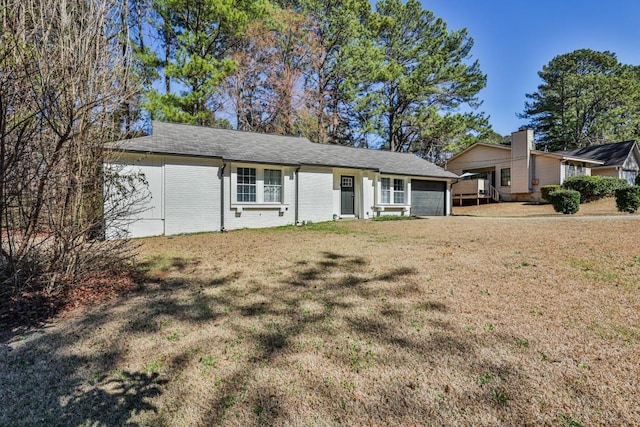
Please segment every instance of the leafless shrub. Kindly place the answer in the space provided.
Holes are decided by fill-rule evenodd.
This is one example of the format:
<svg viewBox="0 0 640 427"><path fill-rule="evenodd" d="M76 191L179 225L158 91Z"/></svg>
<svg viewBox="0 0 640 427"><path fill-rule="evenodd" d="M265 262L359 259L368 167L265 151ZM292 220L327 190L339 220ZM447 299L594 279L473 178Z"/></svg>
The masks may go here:
<svg viewBox="0 0 640 427"><path fill-rule="evenodd" d="M137 94L137 87L129 75L130 51L122 48L121 28L123 4L115 0L63 0L52 2L37 0L0 0L0 234L2 290L15 294L27 290L58 292L85 274L115 263L126 252L126 241L105 241L105 227L129 207L124 203L131 195L104 190L106 184L112 185L115 176L103 173L104 145L120 138L121 127L118 111ZM121 197L115 204L104 199Z"/></svg>

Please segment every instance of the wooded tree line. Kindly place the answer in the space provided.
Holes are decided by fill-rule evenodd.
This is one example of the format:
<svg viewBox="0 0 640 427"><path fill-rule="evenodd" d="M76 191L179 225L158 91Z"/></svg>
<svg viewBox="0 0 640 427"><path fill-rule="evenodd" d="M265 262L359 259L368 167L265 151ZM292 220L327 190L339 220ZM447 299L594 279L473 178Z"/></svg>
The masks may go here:
<svg viewBox="0 0 640 427"><path fill-rule="evenodd" d="M422 7L418 0L380 0L373 10L368 0L323 1L319 0L211 0L203 1L167 0L128 0L128 37L136 53L138 75L146 91L142 107L155 119L218 126L236 127L242 130L304 136L316 142L383 148L398 151L413 151L435 160L443 150L464 146L490 132L487 116L475 111L479 104L478 93L485 85L486 77L471 54L473 42L466 30L449 30L445 22Z"/></svg>

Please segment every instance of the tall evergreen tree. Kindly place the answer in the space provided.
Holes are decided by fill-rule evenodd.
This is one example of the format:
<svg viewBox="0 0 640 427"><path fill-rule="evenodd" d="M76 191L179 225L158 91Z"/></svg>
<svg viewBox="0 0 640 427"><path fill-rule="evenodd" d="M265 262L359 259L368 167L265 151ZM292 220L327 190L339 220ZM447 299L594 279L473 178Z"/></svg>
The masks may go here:
<svg viewBox="0 0 640 427"><path fill-rule="evenodd" d="M476 95L486 85L486 76L482 74L477 60L472 61L470 54L473 43L466 30L448 31L446 23L430 11L423 9L418 0L408 0L405 4L400 0L380 0L376 6L374 43L381 53L382 59L372 79L372 84L366 92L367 102L362 103L358 113L374 124L385 148L395 151L417 151L434 157L433 153L452 141L460 142L472 135L469 130L483 131L488 125L483 114L459 113L458 108L464 105L472 110L480 106Z"/></svg>
<svg viewBox="0 0 640 427"><path fill-rule="evenodd" d="M529 124L535 131L542 146L549 150L563 150L634 138L640 134L640 68L620 64L614 53L582 49L554 57L538 74L543 82L535 93L525 95L530 100L525 103L524 112L519 116L530 120Z"/></svg>
<svg viewBox="0 0 640 427"><path fill-rule="evenodd" d="M149 91L147 107L153 118L206 125L218 125L223 124L215 115L221 106L216 96L220 85L236 68L235 62L230 58L231 48L237 41L250 19L262 9L262 3L254 1L218 0L191 1L187 0L154 0L153 7L156 17L155 28L162 45L164 67L165 87L163 92L153 89Z"/></svg>

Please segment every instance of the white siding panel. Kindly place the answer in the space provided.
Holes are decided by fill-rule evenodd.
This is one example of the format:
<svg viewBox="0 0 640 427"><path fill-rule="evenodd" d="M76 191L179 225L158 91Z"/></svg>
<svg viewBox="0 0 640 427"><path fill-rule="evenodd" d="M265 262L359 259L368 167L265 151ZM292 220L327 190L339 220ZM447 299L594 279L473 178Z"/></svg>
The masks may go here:
<svg viewBox="0 0 640 427"><path fill-rule="evenodd" d="M637 149L634 149L625 161L622 168L628 170L633 170L637 171L640 170L640 159L636 158Z"/></svg>
<svg viewBox="0 0 640 427"><path fill-rule="evenodd" d="M225 229L230 230L246 228L263 228L274 227L293 224L295 215L294 206L290 206L283 212L276 208L244 208L241 212L237 212L235 209L225 212Z"/></svg>
<svg viewBox="0 0 640 427"><path fill-rule="evenodd" d="M365 219L372 218L375 214L375 192L376 174L373 172L364 172L362 179L363 210L363 218Z"/></svg>
<svg viewBox="0 0 640 427"><path fill-rule="evenodd" d="M167 157L165 168L165 234L170 235L184 233L215 231L220 230L220 184L218 174L220 161L201 159L183 159Z"/></svg>
<svg viewBox="0 0 640 427"><path fill-rule="evenodd" d="M159 219L138 219L133 221L127 225L128 236L136 238L146 237L157 236L163 235L164 231L164 221Z"/></svg>
<svg viewBox="0 0 640 427"><path fill-rule="evenodd" d="M319 222L333 220L333 214L339 215L339 189L338 194L337 208L334 208L333 172L331 168L306 167L302 167L299 172L299 221L308 221Z"/></svg>

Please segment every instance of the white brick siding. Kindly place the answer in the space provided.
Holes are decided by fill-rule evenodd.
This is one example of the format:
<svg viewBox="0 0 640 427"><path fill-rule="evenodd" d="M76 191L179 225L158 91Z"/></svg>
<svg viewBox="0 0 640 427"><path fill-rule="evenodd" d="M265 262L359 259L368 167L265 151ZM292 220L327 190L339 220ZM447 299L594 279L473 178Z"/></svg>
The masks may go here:
<svg viewBox="0 0 640 427"><path fill-rule="evenodd" d="M217 160L177 158L165 157L165 235L196 232L215 231L220 230L220 183L218 177L218 167L221 163Z"/></svg>

